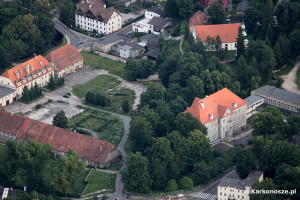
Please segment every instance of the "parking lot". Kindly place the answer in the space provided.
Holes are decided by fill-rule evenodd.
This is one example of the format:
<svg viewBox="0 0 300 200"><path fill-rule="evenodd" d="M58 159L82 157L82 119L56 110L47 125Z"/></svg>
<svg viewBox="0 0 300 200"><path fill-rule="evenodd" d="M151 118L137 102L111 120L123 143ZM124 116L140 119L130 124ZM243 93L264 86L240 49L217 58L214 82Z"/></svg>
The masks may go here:
<svg viewBox="0 0 300 200"><path fill-rule="evenodd" d="M137 13L139 14L133 12L129 13L125 14L127 13L119 13L122 17L122 25L128 22L128 19L132 19L132 20L142 15L144 13Z"/></svg>

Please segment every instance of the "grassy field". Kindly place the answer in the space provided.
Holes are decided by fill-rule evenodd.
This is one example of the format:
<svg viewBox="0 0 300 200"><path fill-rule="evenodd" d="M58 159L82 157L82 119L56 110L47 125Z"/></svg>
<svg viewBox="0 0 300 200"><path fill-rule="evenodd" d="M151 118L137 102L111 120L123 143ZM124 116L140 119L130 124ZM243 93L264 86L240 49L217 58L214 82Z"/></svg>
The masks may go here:
<svg viewBox="0 0 300 200"><path fill-rule="evenodd" d="M95 92L99 92L105 95L109 96L112 102L112 106L110 107L103 107L90 104L87 104L101 109L109 110L107 111L109 111L121 113L121 107L124 100L127 99L131 105L132 106L134 102L135 97L135 93L131 90L126 88L116 88L121 82L119 81L114 77L107 75L100 75L94 79L91 80L84 84L75 85L73 88L72 93L77 96L83 98L81 97L85 97L85 94L89 91Z"/></svg>
<svg viewBox="0 0 300 200"><path fill-rule="evenodd" d="M85 108L85 111L76 116L69 120L69 127L71 128L75 128L80 127L89 129L94 131L98 133L99 139L107 141L111 143L117 147L123 135L124 130L122 120L118 117L114 115L107 113L102 112L88 108Z"/></svg>
<svg viewBox="0 0 300 200"><path fill-rule="evenodd" d="M288 63L286 67L275 73L275 75L279 76L286 75L293 69L295 63L293 62L289 64Z"/></svg>
<svg viewBox="0 0 300 200"><path fill-rule="evenodd" d="M296 84L297 84L299 91L300 89L300 67L299 67L296 73Z"/></svg>
<svg viewBox="0 0 300 200"><path fill-rule="evenodd" d="M117 163L116 163L110 166L105 167L102 169L117 171L119 171L123 165L123 164L119 162Z"/></svg>
<svg viewBox="0 0 300 200"><path fill-rule="evenodd" d="M230 60L235 58L236 52L234 49L233 51L229 51L225 52L227 53L227 60Z"/></svg>
<svg viewBox="0 0 300 200"><path fill-rule="evenodd" d="M84 59L84 65L87 65L95 67L100 69L107 70L112 74L114 74L123 78L125 77L125 68L124 70L125 65L124 63L116 61L106 58L96 55L90 53L85 51L81 51L81 53Z"/></svg>
<svg viewBox="0 0 300 200"><path fill-rule="evenodd" d="M115 187L115 185L116 175L99 171L92 171L90 175L87 179L87 181L89 184L88 188L86 189L85 194L91 193L102 189L114 189Z"/></svg>
<svg viewBox="0 0 300 200"><path fill-rule="evenodd" d="M80 197L80 196L87 184L86 183L84 180L86 177L89 171L85 171L84 173L77 175L74 182L74 186L72 188L72 196Z"/></svg>

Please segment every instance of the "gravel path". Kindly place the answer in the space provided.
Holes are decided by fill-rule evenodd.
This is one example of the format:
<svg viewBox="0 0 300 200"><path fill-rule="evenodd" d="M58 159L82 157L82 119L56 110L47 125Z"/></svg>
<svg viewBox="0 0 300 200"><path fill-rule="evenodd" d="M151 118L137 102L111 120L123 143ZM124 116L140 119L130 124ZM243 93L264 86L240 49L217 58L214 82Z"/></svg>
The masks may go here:
<svg viewBox="0 0 300 200"><path fill-rule="evenodd" d="M296 82L295 84L296 78L296 73L299 67L300 63L300 61L297 61L294 67L290 72L289 74L282 76L282 77L284 81L282 85L282 88L288 91L293 92L299 94L300 94L300 90L298 88Z"/></svg>

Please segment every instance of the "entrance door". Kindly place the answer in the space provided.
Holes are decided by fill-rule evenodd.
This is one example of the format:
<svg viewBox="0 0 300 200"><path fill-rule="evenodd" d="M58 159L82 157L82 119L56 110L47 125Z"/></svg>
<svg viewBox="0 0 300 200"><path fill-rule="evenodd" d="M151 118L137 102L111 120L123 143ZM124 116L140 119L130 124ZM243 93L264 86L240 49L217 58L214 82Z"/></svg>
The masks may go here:
<svg viewBox="0 0 300 200"><path fill-rule="evenodd" d="M9 105L9 100L6 101L6 106Z"/></svg>
<svg viewBox="0 0 300 200"><path fill-rule="evenodd" d="M16 97L15 98L14 96L13 101L16 101Z"/></svg>

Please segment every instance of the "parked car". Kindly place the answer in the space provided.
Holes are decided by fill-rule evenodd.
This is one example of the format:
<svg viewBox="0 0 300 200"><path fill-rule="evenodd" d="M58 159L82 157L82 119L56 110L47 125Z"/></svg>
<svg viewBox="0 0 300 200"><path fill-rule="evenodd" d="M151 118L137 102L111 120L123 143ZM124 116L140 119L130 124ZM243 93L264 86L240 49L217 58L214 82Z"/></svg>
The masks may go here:
<svg viewBox="0 0 300 200"><path fill-rule="evenodd" d="M70 95L64 94L66 95L63 95L64 98L70 98Z"/></svg>
<svg viewBox="0 0 300 200"><path fill-rule="evenodd" d="M124 195L125 198L130 198L130 192L126 192Z"/></svg>
<svg viewBox="0 0 300 200"><path fill-rule="evenodd" d="M80 44L84 44L84 41L80 41L76 43L79 45Z"/></svg>
<svg viewBox="0 0 300 200"><path fill-rule="evenodd" d="M134 18L129 18L129 21L132 21L133 19Z"/></svg>

